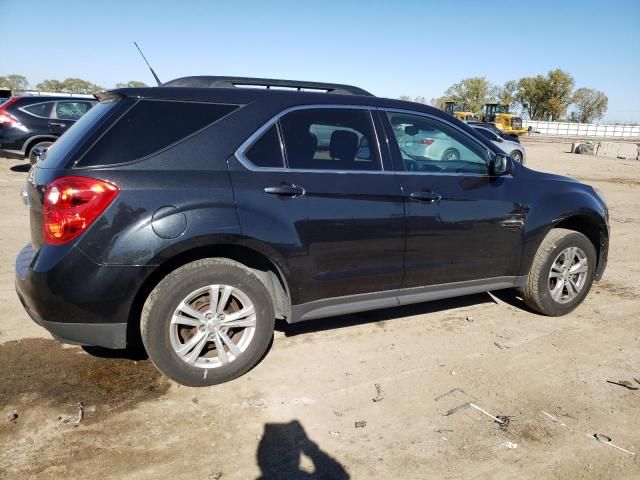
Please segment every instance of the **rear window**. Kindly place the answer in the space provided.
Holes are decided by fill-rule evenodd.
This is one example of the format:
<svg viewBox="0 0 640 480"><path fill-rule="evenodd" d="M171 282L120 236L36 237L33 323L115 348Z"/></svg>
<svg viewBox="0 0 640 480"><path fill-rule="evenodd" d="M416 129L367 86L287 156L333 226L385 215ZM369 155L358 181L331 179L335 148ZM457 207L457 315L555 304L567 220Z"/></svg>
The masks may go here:
<svg viewBox="0 0 640 480"><path fill-rule="evenodd" d="M239 107L234 105L171 101L143 100L136 104L114 125L106 133L80 161L79 166L110 165L129 162L148 156L166 148L220 119ZM83 119L94 111L94 107Z"/></svg>
<svg viewBox="0 0 640 480"><path fill-rule="evenodd" d="M38 117L46 118L50 118L51 109L54 102L47 102L43 103L40 103L27 106L22 109L29 113Z"/></svg>
<svg viewBox="0 0 640 480"><path fill-rule="evenodd" d="M42 161L38 164L39 168L61 168L69 162L76 150L92 132L96 129L103 119L106 119L110 113L117 110L117 106L122 100L115 99L101 102L91 109L68 129L48 150Z"/></svg>

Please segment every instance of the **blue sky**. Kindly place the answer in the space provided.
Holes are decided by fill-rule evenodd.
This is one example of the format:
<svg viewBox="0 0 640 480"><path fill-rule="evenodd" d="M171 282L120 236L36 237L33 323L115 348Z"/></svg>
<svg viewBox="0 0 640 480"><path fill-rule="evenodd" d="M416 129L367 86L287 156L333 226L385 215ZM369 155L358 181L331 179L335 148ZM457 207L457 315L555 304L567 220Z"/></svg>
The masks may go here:
<svg viewBox="0 0 640 480"><path fill-rule="evenodd" d="M356 84L379 96L420 95L428 98L440 96L449 85L465 77L484 76L496 84L561 68L574 75L577 87L591 87L604 91L609 97L608 121L640 121L640 0L578 1L419 1L387 2L373 1L260 1L246 0L237 2L156 0L64 1L0 0L0 74L21 73L34 85L45 78L80 77L109 88L119 81L140 80L152 85L153 80L131 42L136 39L163 81L191 74L236 75L326 81Z"/></svg>

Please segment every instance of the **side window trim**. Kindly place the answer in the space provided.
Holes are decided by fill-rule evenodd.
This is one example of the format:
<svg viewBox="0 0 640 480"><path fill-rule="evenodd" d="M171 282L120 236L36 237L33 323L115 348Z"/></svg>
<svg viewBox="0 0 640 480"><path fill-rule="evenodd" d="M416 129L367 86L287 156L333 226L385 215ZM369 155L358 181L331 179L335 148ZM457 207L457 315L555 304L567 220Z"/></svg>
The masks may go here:
<svg viewBox="0 0 640 480"><path fill-rule="evenodd" d="M243 166L251 171L262 172L299 172L322 173L377 174L394 173L385 171L385 163L383 159L379 136L374 119L373 114L378 108L373 106L328 104L309 104L290 107L276 114L266 122L244 141L236 150L235 155ZM343 170L321 169L292 169L288 167L288 161L284 144L280 120L284 116L290 112L310 109L328 109L363 110L368 113L371 126L374 135L379 162L380 170ZM282 150L284 161L284 167L259 167L250 162L245 155L247 151L273 124L277 124L281 150Z"/></svg>
<svg viewBox="0 0 640 480"><path fill-rule="evenodd" d="M397 138L392 133L390 122L386 114L389 113L400 113L413 115L427 118L436 122L441 122L463 134L480 147L485 153L485 160L488 169L492 156L496 153L488 147L479 141L467 132L445 119L424 112L420 112L411 110L380 107L376 109L384 113L383 120L385 127L385 133L389 140L398 148ZM415 172L407 171L404 167L404 162L399 163L395 161L393 163L396 169L395 173L403 175L435 175L489 177L490 173L474 173L452 172ZM394 157L397 157L397 152L395 152Z"/></svg>

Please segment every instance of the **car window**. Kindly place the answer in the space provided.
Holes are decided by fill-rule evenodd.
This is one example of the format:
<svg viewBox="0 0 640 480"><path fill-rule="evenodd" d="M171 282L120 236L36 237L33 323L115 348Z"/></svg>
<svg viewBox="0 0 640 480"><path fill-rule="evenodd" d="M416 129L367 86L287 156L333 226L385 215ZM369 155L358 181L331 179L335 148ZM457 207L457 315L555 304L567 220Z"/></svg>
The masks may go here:
<svg viewBox="0 0 640 480"><path fill-rule="evenodd" d="M288 168L296 169L345 170L382 170L374 130L369 111L357 109L323 108L313 108L294 111L283 116L280 120Z"/></svg>
<svg viewBox="0 0 640 480"><path fill-rule="evenodd" d="M492 141L496 141L498 136L494 133L485 128L482 128L474 127L475 130L482 135L488 139Z"/></svg>
<svg viewBox="0 0 640 480"><path fill-rule="evenodd" d="M93 105L89 102L57 102L56 107L56 116L58 119L73 120L77 120L83 116Z"/></svg>
<svg viewBox="0 0 640 480"><path fill-rule="evenodd" d="M44 103L40 103L27 106L22 109L33 115L44 118L49 118L51 113L53 102L46 102Z"/></svg>
<svg viewBox="0 0 640 480"><path fill-rule="evenodd" d="M444 122L425 116L391 112L387 113L406 171L427 172L462 173L488 174L487 157L486 148L462 132Z"/></svg>
<svg viewBox="0 0 640 480"><path fill-rule="evenodd" d="M80 161L78 165L109 165L130 162L155 153L177 142L220 119L239 107L235 105L173 101L141 100L119 119Z"/></svg>
<svg viewBox="0 0 640 480"><path fill-rule="evenodd" d="M267 130L263 133L261 137L252 144L246 152L245 155L250 162L259 167L283 167L284 163L277 126L275 123Z"/></svg>

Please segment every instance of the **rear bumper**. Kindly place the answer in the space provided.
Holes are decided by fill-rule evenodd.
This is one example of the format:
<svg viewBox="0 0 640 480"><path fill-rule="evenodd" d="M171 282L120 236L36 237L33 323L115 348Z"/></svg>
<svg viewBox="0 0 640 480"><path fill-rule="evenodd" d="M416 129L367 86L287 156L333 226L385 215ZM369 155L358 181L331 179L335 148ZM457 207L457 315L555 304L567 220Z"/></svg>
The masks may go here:
<svg viewBox="0 0 640 480"><path fill-rule="evenodd" d="M26 311L34 321L45 328L56 338L66 343L99 346L116 349L127 347L127 327L132 305L148 270L144 267L101 266L93 262L77 248L43 247L38 253L30 244L22 249L16 259L16 291Z"/></svg>

